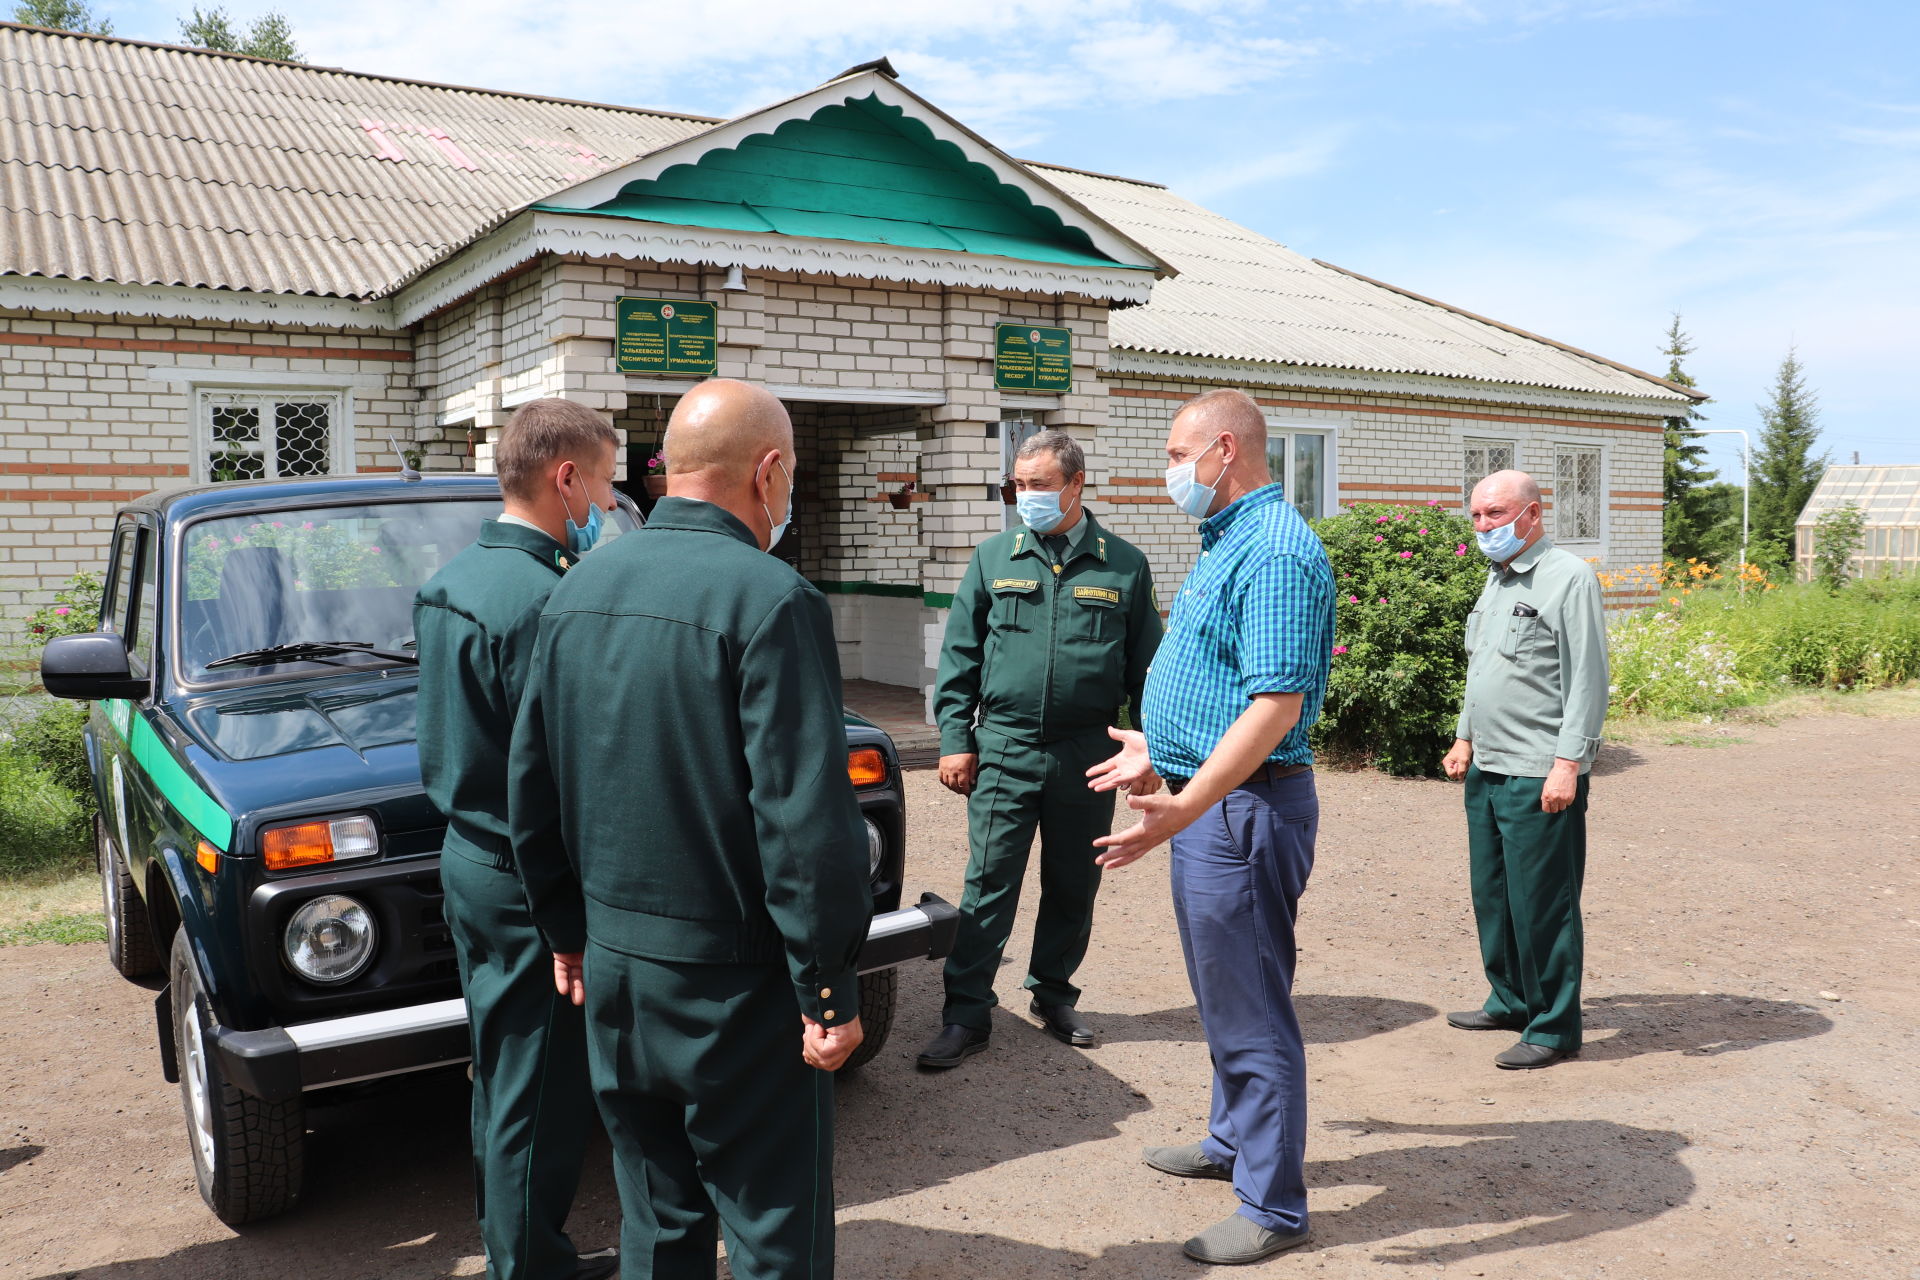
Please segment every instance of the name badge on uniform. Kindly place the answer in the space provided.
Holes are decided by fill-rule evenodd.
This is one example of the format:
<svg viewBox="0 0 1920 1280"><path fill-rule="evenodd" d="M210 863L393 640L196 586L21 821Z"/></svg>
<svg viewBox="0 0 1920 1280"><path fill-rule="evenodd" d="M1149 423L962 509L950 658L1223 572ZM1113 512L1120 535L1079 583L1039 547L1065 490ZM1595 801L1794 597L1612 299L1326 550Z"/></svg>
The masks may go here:
<svg viewBox="0 0 1920 1280"><path fill-rule="evenodd" d="M1097 600L1116 605L1120 602L1120 594L1117 590L1090 586L1079 586L1074 588L1073 595L1075 599Z"/></svg>
<svg viewBox="0 0 1920 1280"><path fill-rule="evenodd" d="M1038 580L1002 578L993 580L990 588L995 591L1019 591L1023 592L1037 590L1039 584Z"/></svg>

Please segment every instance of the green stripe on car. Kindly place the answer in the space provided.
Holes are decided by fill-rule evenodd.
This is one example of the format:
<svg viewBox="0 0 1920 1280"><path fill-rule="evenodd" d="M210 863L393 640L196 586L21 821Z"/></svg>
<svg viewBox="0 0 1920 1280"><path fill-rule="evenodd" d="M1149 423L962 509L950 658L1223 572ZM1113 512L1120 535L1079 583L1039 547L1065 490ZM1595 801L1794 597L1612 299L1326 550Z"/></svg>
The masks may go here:
<svg viewBox="0 0 1920 1280"><path fill-rule="evenodd" d="M110 700L102 703L107 720L127 743L133 760L148 776L164 797L201 836L222 852L228 851L232 843L233 825L231 815L187 774L145 719L133 715L131 706L126 700Z"/></svg>

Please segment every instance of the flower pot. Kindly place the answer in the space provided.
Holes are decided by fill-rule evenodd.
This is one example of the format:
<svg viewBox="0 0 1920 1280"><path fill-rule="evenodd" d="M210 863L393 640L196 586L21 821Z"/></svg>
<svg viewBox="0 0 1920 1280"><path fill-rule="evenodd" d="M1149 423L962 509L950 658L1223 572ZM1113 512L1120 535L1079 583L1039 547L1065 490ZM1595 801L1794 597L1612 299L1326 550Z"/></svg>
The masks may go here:
<svg viewBox="0 0 1920 1280"><path fill-rule="evenodd" d="M1017 503L1017 494L1015 485L1009 481L1002 484L999 488L1000 496L1003 504L1011 506Z"/></svg>
<svg viewBox="0 0 1920 1280"><path fill-rule="evenodd" d="M644 477L645 492L651 497L656 499L665 496L667 492L667 477L663 474L650 474Z"/></svg>
<svg viewBox="0 0 1920 1280"><path fill-rule="evenodd" d="M890 492L886 496L891 507L895 510L909 510L913 494L905 492Z"/></svg>

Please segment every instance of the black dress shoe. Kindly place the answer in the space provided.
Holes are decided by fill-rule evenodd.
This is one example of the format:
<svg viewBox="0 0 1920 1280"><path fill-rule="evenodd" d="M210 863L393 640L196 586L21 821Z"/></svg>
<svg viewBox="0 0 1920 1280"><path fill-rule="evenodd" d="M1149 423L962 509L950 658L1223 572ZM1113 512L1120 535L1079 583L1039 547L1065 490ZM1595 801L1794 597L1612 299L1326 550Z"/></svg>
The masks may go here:
<svg viewBox="0 0 1920 1280"><path fill-rule="evenodd" d="M1522 1041L1496 1056L1494 1060L1499 1068L1513 1070L1522 1070L1543 1068L1576 1055L1578 1050L1566 1050Z"/></svg>
<svg viewBox="0 0 1920 1280"><path fill-rule="evenodd" d="M983 1051L988 1047L991 1032L975 1030L958 1024L946 1024L940 1034L918 1055L917 1062L920 1067L930 1069L947 1069L959 1065L965 1058Z"/></svg>
<svg viewBox="0 0 1920 1280"><path fill-rule="evenodd" d="M1092 1047L1095 1043L1095 1035L1090 1025L1081 1017L1073 1006L1062 1004L1044 1004L1037 1000L1031 1003L1030 1012L1042 1020L1048 1033L1062 1042L1075 1047Z"/></svg>
<svg viewBox="0 0 1920 1280"><path fill-rule="evenodd" d="M1525 1023L1496 1018L1483 1010L1468 1010L1470 1011L1451 1012L1446 1015L1446 1020L1449 1025L1459 1029L1479 1031L1488 1030L1522 1030Z"/></svg>
<svg viewBox="0 0 1920 1280"><path fill-rule="evenodd" d="M620 1266L618 1248L610 1247L601 1250L577 1255L573 1280L609 1280L617 1274Z"/></svg>

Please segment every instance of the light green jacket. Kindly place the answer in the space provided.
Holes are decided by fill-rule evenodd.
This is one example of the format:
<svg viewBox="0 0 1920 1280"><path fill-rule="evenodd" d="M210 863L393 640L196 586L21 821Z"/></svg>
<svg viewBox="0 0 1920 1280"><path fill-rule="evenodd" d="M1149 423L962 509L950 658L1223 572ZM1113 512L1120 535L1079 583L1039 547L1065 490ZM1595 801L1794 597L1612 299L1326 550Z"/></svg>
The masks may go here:
<svg viewBox="0 0 1920 1280"><path fill-rule="evenodd" d="M1487 582L1466 624L1465 644L1470 656L1465 696L1455 736L1473 743L1473 761L1482 771L1524 777L1546 777L1556 758L1578 762L1582 774L1588 772L1600 746L1610 690L1603 595L1592 566L1543 537L1503 568L1490 567Z"/></svg>

